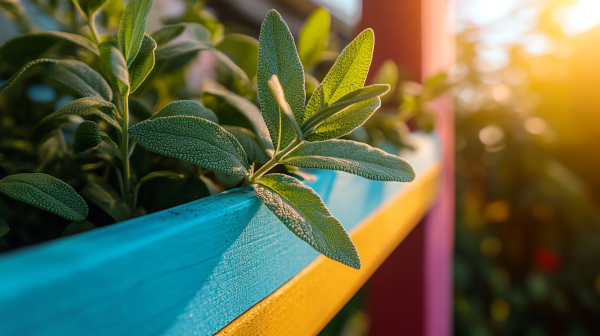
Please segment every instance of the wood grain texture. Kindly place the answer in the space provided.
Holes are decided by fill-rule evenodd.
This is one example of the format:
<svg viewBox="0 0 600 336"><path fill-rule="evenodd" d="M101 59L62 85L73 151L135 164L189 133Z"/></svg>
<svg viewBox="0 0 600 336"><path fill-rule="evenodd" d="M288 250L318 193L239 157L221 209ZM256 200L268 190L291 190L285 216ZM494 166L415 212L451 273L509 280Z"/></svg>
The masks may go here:
<svg viewBox="0 0 600 336"><path fill-rule="evenodd" d="M245 313L222 330L217 335L222 336L245 335L267 336L284 335L316 335L358 290L384 260L400 243L421 219L436 198L441 173L440 164L435 164L420 174L417 180L371 215L352 231L350 235L360 253L363 264L361 270L357 271L339 264L321 255L283 286Z"/></svg>
<svg viewBox="0 0 600 336"><path fill-rule="evenodd" d="M0 275L2 286L0 293L0 335L46 335L212 335L282 286L317 258L319 254L295 236L264 207L250 188L233 190L140 218L13 252L0 255ZM317 181L309 183L347 230L351 230L380 206L414 184L370 181L350 174L315 170ZM435 138L419 135L415 141L419 150L401 155L413 164L418 176L439 160L438 144ZM407 200L406 213L416 206ZM346 266L338 265L348 271L356 272ZM363 258L370 259L366 250Z"/></svg>

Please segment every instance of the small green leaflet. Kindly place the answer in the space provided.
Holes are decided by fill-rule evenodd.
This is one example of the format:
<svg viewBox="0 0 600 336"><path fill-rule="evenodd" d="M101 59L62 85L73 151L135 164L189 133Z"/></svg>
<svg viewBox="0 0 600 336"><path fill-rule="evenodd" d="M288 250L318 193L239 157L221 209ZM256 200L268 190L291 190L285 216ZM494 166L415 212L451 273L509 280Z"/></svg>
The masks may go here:
<svg viewBox="0 0 600 336"><path fill-rule="evenodd" d="M216 124L204 119L188 116L172 116L145 121L134 125L130 130L130 134L142 147L160 154L181 159L206 168L232 175L247 176L250 168L244 150L235 137Z"/></svg>
<svg viewBox="0 0 600 336"><path fill-rule="evenodd" d="M321 61L321 57L327 45L330 25L330 14L326 8L321 7L312 12L306 21L300 33L298 41L298 53L303 65L308 72L311 69Z"/></svg>
<svg viewBox="0 0 600 336"><path fill-rule="evenodd" d="M281 174L269 174L259 179L254 187L256 194L267 207L271 211L280 219L283 224L297 236L319 252L332 259L357 269L361 269L361 262L357 251L348 234L340 223L329 211L318 194L295 178Z"/></svg>
<svg viewBox="0 0 600 336"><path fill-rule="evenodd" d="M131 87L131 93L133 93L146 78L153 68L155 63L155 50L157 46L156 42L148 35L144 34L143 41L136 58L129 68L129 72Z"/></svg>
<svg viewBox="0 0 600 336"><path fill-rule="evenodd" d="M247 129L242 127L223 125L222 127L231 134L239 141L247 155L248 159L253 162L260 163L264 164L270 160L271 156L269 156L261 146L258 137L254 133Z"/></svg>
<svg viewBox="0 0 600 336"><path fill-rule="evenodd" d="M0 237L4 236L6 234L10 231L10 229L7 223L0 217Z"/></svg>
<svg viewBox="0 0 600 336"><path fill-rule="evenodd" d="M286 24L275 10L271 10L267 15L261 27L259 42L259 54L257 82L263 118L269 130L275 152L282 150L294 140L296 134L289 120L283 114L268 84L269 80L273 74L277 75L284 90L285 99L289 104L299 125L304 119L305 90L304 75L304 70L301 63L291 34Z"/></svg>
<svg viewBox="0 0 600 336"><path fill-rule="evenodd" d="M210 43L201 41L191 40L175 44L170 44L161 46L157 48L156 53L156 60L159 61L165 60L192 53L195 53L202 50L211 50L212 46Z"/></svg>
<svg viewBox="0 0 600 336"><path fill-rule="evenodd" d="M309 141L323 141L340 137L350 133L357 128L364 124L366 120L370 118L373 113L381 106L381 101L379 97L375 97L370 99L357 103L330 118L321 124L312 134L308 135L305 139Z"/></svg>
<svg viewBox="0 0 600 336"><path fill-rule="evenodd" d="M118 36L118 45L119 45L127 64L126 68L132 65L143 42L146 25L147 17L152 6L152 0L131 0L127 5L120 21Z"/></svg>
<svg viewBox="0 0 600 336"><path fill-rule="evenodd" d="M217 124L219 121L215 113L211 110L205 107L200 103L195 101L187 100L179 100L171 103L162 108L159 112L153 115L150 119L154 119L159 118L173 116L191 116L206 119Z"/></svg>
<svg viewBox="0 0 600 336"><path fill-rule="evenodd" d="M94 97L110 101L112 100L112 91L109 85L101 75L86 64L80 61L74 60L60 60L51 64L46 67L46 72L51 78L64 85L83 97Z"/></svg>
<svg viewBox="0 0 600 336"><path fill-rule="evenodd" d="M97 123L88 120L81 123L77 128L74 137L73 145L73 149L78 153L97 146L101 143L102 139L99 127Z"/></svg>
<svg viewBox="0 0 600 336"><path fill-rule="evenodd" d="M85 20L89 22L90 18L93 19L97 11L99 11L109 0L72 0L75 5L80 11L84 17Z"/></svg>
<svg viewBox="0 0 600 336"><path fill-rule="evenodd" d="M84 200L77 193L73 188L64 182L52 176L40 173L25 173L7 176L0 181L0 192L1 192L11 197L62 217L68 220L75 221L80 221L85 219L88 214L88 207Z"/></svg>
<svg viewBox="0 0 600 336"><path fill-rule="evenodd" d="M121 125L115 119L110 116L116 114L116 106L111 102L96 98L90 97L80 98L65 105L56 111L44 118L40 123L41 124L56 118L67 115L76 115L86 117L92 116L100 118L108 123L120 132L121 130Z"/></svg>
<svg viewBox="0 0 600 336"><path fill-rule="evenodd" d="M394 93L396 89L396 86L398 82L399 75L397 66L395 62L391 60L386 60L380 67L374 79L373 80L373 84L386 84L390 85L390 92ZM391 95L385 97L387 98L391 96Z"/></svg>
<svg viewBox="0 0 600 336"><path fill-rule="evenodd" d="M331 140L320 142L305 142L299 147L283 159L285 164L302 168L311 168L337 170L357 175L369 179L379 181L386 181L409 182L415 179L415 172L411 165L406 161L401 158L387 153L381 150L362 143L348 140Z"/></svg>
<svg viewBox="0 0 600 336"><path fill-rule="evenodd" d="M87 199L97 205L117 222L123 221L132 218L131 210L125 202L124 203L118 193L109 185L100 181L88 181L81 191L81 194Z"/></svg>
<svg viewBox="0 0 600 336"><path fill-rule="evenodd" d="M120 50L117 47L117 41L107 41L99 44L98 47L100 51L101 61L106 72L111 80L119 86L120 92L125 96L129 90L130 85L128 68L124 57Z"/></svg>
<svg viewBox="0 0 600 336"><path fill-rule="evenodd" d="M351 106L360 102L367 101L385 94L389 91L389 85L385 84L376 84L371 86L365 87L355 90L341 98L333 104L328 106L314 114L306 120L302 126L302 131L306 134L311 134L321 123L328 121L333 117L342 114L346 115L346 118L338 119L336 120L342 120L344 124L351 122L355 124L360 125L367 120L359 118L353 122L347 119L355 119L359 116L354 113L350 114L344 110Z"/></svg>
<svg viewBox="0 0 600 336"><path fill-rule="evenodd" d="M49 31L47 32L37 32L20 35L9 40L0 47L0 64L14 64L21 65L23 61L38 57L53 46L60 42L64 42L73 44L83 48L99 56L99 50L94 43L86 38L79 35L63 32Z"/></svg>
<svg viewBox="0 0 600 336"><path fill-rule="evenodd" d="M366 29L347 46L342 52L320 86L324 95L323 100L325 107L335 102L345 95L363 86L366 79L371 62L374 45L374 32L370 29ZM311 97L306 107L303 122L319 110L321 103L321 90L316 90Z"/></svg>
<svg viewBox="0 0 600 336"><path fill-rule="evenodd" d="M6 91L25 71L32 67L36 65L47 63L56 63L59 61L52 59L43 58L41 59L35 60L30 62L26 64L21 68L20 68L18 72L12 76L5 82L0 85L0 93L2 93Z"/></svg>
<svg viewBox="0 0 600 336"><path fill-rule="evenodd" d="M161 46L169 42L178 37L186 31L193 40L200 41L210 42L210 32L203 26L197 23L193 22L186 22L184 23L174 24L165 26L151 34L152 38L156 41L158 46Z"/></svg>

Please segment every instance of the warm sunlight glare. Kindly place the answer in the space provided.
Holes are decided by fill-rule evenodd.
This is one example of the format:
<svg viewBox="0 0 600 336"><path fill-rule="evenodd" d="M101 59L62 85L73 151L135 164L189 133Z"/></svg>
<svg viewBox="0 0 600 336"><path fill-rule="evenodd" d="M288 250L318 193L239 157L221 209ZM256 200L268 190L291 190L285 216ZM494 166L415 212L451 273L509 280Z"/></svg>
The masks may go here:
<svg viewBox="0 0 600 336"><path fill-rule="evenodd" d="M578 34L586 31L600 24L600 0L580 0L576 5L567 7L563 15L562 23L563 29L567 34L572 35Z"/></svg>

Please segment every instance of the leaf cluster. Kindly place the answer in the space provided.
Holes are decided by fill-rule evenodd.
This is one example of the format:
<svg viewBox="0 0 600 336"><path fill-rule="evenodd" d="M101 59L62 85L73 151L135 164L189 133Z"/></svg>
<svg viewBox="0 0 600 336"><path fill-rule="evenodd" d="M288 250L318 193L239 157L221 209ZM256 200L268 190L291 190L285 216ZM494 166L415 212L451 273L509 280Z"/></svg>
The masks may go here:
<svg viewBox="0 0 600 336"><path fill-rule="evenodd" d="M316 11L305 24L297 47L288 27L276 11L269 12L262 25L259 40L240 34L223 34L222 26L204 11L188 11L182 19L192 22L174 22L150 34L144 29L152 0L131 0L123 11L116 34L101 37L96 31L94 17L111 6L109 1L74 1L92 32L91 40L76 34L59 32L27 33L0 46L0 63L22 65L0 88L1 96L20 91L23 80L36 75L55 82L57 88L75 97L41 118L34 131L35 136L42 139L39 148L42 165L38 170L58 173L67 178L67 168L75 169L80 196L68 184L47 174L35 173L10 175L0 182L0 192L73 221L64 231L69 234L96 227L96 218L84 222L88 212L86 201L114 221L121 221L212 194L238 185L252 185L258 197L292 232L322 254L355 268L361 268L358 253L340 222L331 215L318 194L291 175L308 178L306 173L280 174L300 168L332 169L358 175L372 180L409 182L414 179L414 170L405 160L363 143L338 138L347 137L363 126L381 105L381 99L391 89L388 83L365 84L373 53L374 35L371 29L363 31L343 50L320 84L310 73L331 53L327 51L328 36L318 32L329 31L329 13L323 9ZM200 52L213 54L217 80L205 80L200 94L190 91L184 83L184 67ZM77 61L55 51L58 44L88 55ZM24 44L34 44L35 48L24 48Z"/></svg>

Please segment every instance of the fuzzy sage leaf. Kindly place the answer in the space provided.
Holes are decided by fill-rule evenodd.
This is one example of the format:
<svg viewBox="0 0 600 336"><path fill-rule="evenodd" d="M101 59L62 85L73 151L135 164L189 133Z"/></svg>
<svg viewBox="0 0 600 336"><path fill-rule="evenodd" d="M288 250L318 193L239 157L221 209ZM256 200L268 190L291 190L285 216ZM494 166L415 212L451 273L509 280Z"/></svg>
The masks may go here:
<svg viewBox="0 0 600 336"><path fill-rule="evenodd" d="M25 173L7 176L0 181L0 192L1 192L11 197L62 217L68 220L75 221L80 221L86 219L88 212L88 207L84 200L77 193L73 188L64 182L52 176L40 173Z"/></svg>
<svg viewBox="0 0 600 336"><path fill-rule="evenodd" d="M38 57L51 48L60 42L67 43L81 47L99 56L99 50L94 43L86 38L76 34L54 31L47 32L39 32L24 34L16 37L9 40L0 47L0 64L10 63L11 64L22 64L23 61Z"/></svg>
<svg viewBox="0 0 600 336"><path fill-rule="evenodd" d="M146 26L147 17L152 6L152 0L131 0L127 5L120 21L118 36L118 45L119 45L127 64L127 68L132 65L142 45Z"/></svg>
<svg viewBox="0 0 600 336"><path fill-rule="evenodd" d="M102 138L98 124L92 121L87 120L81 123L77 128L74 137L73 145L73 149L78 153L97 146L102 142Z"/></svg>
<svg viewBox="0 0 600 336"><path fill-rule="evenodd" d="M256 194L261 200L282 222L288 228L297 236L319 252L332 259L360 270L361 264L357 250L343 227L337 219L333 217L318 194L295 178L281 174L270 174L259 179L254 187Z"/></svg>
<svg viewBox="0 0 600 336"><path fill-rule="evenodd" d="M415 179L415 172L411 165L406 161L401 158L365 144L348 140L331 140L319 142L305 142L282 160L286 164L302 168L311 168L336 170L358 175L365 178L378 181L386 181L409 182Z"/></svg>
<svg viewBox="0 0 600 336"><path fill-rule="evenodd" d="M377 84L370 86L361 88L353 91L341 98L333 104L328 106L314 114L306 120L302 126L302 132L309 134L313 133L320 125L329 119L339 114L344 114L345 117L334 119L344 126L349 124L356 125L353 128L348 130L348 133L365 122L370 117L370 113L365 119L363 115L358 114L353 110L346 112L345 110L358 103L382 96L389 91L389 85L385 84Z"/></svg>
<svg viewBox="0 0 600 336"><path fill-rule="evenodd" d="M286 24L275 10L271 10L267 15L261 27L259 42L259 55L257 79L258 90L263 117L268 128L275 152L282 150L293 141L296 136L295 132L288 118L284 116L268 83L273 75L277 75L283 88L285 99L289 104L296 120L300 124L304 119L305 88L304 77L304 70L301 63L291 34Z"/></svg>
<svg viewBox="0 0 600 336"><path fill-rule="evenodd" d="M176 101L169 104L164 107L150 118L151 119L173 116L191 116L205 119L218 124L219 121L215 113L198 102L189 100L179 100L181 101Z"/></svg>
<svg viewBox="0 0 600 336"><path fill-rule="evenodd" d="M94 97L110 101L112 100L112 91L109 85L101 75L86 64L80 61L74 60L60 60L51 64L46 67L46 73L53 79L62 84L83 97Z"/></svg>
<svg viewBox="0 0 600 336"><path fill-rule="evenodd" d="M216 124L204 119L188 116L172 116L145 121L134 125L130 130L130 134L142 147L166 156L178 158L209 169L229 174L242 176L249 175L249 166L244 150L235 137Z"/></svg>
<svg viewBox="0 0 600 336"><path fill-rule="evenodd" d="M26 71L30 68L37 65L49 63L57 63L58 61L53 59L44 58L36 60L30 62L26 64L18 70L19 71L12 76L6 81L0 85L0 93L2 93L12 86L17 79Z"/></svg>
<svg viewBox="0 0 600 336"><path fill-rule="evenodd" d="M101 61L105 70L112 82L117 84L122 95L126 95L129 91L130 88L129 73L125 57L117 47L117 41L109 41L98 44L98 46L100 53Z"/></svg>
<svg viewBox="0 0 600 336"><path fill-rule="evenodd" d="M130 78L129 81L131 85L131 93L135 92L135 91L146 78L153 68L155 63L155 50L157 46L156 42L148 35L144 34L143 41L136 58L129 68L129 74Z"/></svg>
<svg viewBox="0 0 600 336"><path fill-rule="evenodd" d="M374 32L370 29L366 29L349 44L342 52L324 79L318 90L315 91L307 104L303 119L303 122L321 109L321 99L325 108L347 94L362 87L366 79L371 62L374 45Z"/></svg>
<svg viewBox="0 0 600 336"><path fill-rule="evenodd" d="M116 111L116 106L111 102L92 97L87 97L72 101L46 117L39 123L41 124L62 116L69 115L77 115L83 117L88 117L92 116L100 118L108 123L120 132L121 130L121 125L110 115L115 115Z"/></svg>

